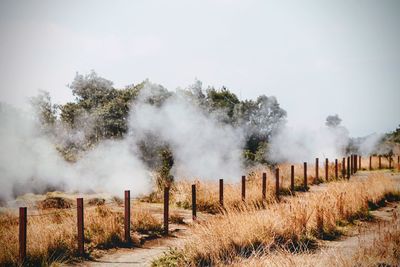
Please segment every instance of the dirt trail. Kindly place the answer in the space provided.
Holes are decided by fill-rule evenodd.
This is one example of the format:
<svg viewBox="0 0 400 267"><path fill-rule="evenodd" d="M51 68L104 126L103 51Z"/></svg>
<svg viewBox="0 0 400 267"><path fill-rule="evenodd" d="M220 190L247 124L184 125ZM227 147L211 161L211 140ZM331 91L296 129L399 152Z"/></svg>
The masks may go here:
<svg viewBox="0 0 400 267"><path fill-rule="evenodd" d="M327 250L334 250L336 254L347 255L352 255L357 249L361 243L367 243L372 244L374 239L378 237L379 229L384 225L391 222L395 215L400 213L400 203L396 202L397 203L388 203L387 206L381 208L377 210L371 212L374 218L374 222L362 222L358 225L353 227L344 235L338 240L332 241L326 241L323 246Z"/></svg>
<svg viewBox="0 0 400 267"><path fill-rule="evenodd" d="M184 225L180 225L173 228L170 237L158 239L146 242L144 246L131 249L119 249L114 251L113 253L109 253L98 259L94 261L88 261L81 264L80 266L135 266L150 266L152 261L156 258L160 256L165 252L171 247L177 247L184 240L187 235L188 228Z"/></svg>
<svg viewBox="0 0 400 267"><path fill-rule="evenodd" d="M166 238L162 238L148 241L141 247L137 247L130 249L114 249L107 252L104 256L92 261L86 261L76 265L88 267L93 266L150 266L152 261L162 255L172 247L179 247L190 234L190 225L171 225L171 235ZM400 215L400 203L389 203L388 205L380 209L371 212L376 219L374 222L363 222L358 227L354 227L347 232L340 240L334 241L326 241L322 244L325 249L341 253L350 253L358 247L360 240L371 241L374 239L375 233L381 222L390 221L393 217L395 212ZM310 192L315 192L322 191L326 185L321 183L321 185L311 186ZM362 179L372 172L360 172L351 179ZM388 172L379 172L398 180L400 183L400 174L395 174ZM206 215L199 214L199 220L206 219ZM188 217L189 211L181 212ZM190 221L191 219L186 218L186 221Z"/></svg>

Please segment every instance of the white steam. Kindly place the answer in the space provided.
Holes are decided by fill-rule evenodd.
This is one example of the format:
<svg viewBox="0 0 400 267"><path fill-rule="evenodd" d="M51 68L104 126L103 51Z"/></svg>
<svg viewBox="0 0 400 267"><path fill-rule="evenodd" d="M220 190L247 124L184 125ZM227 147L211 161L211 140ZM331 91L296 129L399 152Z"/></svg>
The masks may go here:
<svg viewBox="0 0 400 267"><path fill-rule="evenodd" d="M55 144L66 145L62 142L83 145L93 129L93 121L90 113L77 120L79 124L74 130L57 123L52 129L44 131L37 120L29 113L24 113L6 105L0 104L0 147L2 151L0 155L0 199L9 199L27 192L43 192L56 189L68 191L88 192L92 191L96 192L103 191L119 195L126 189L130 189L133 196L151 191L151 173L140 157L138 143L150 134L168 145L174 155L174 164L172 172L176 179L183 177L210 178L238 178L243 173L241 152L244 142L244 136L241 130L221 123L212 115L201 109L182 94L178 93L172 96L156 86L148 83L132 106L130 114L129 133L122 140L103 141L95 147L80 155L76 163L66 162L57 149ZM154 105L148 103L148 97L168 98Z"/></svg>
<svg viewBox="0 0 400 267"><path fill-rule="evenodd" d="M393 145L382 141L384 138L384 134L375 133L365 137L359 138L355 141L355 145L358 149L358 150L361 155L366 156L373 154L386 154L388 153L394 148Z"/></svg>
<svg viewBox="0 0 400 267"><path fill-rule="evenodd" d="M151 188L148 172L142 163L137 159L132 151L132 146L125 140L104 142L89 152L75 164L68 163L64 160L48 137L41 132L36 120L27 114L1 103L0 110L0 145L2 152L0 156L0 199L8 199L27 192L42 192L48 189L63 189L69 191L78 191L82 192L93 191L105 191L115 194L122 194L123 190L130 189L133 196L148 192Z"/></svg>
<svg viewBox="0 0 400 267"><path fill-rule="evenodd" d="M238 178L243 173L241 151L244 142L244 138L240 129L236 129L228 125L220 123L212 114L207 114L179 93L169 98L159 107L152 105L140 100L144 99L149 96L154 89L149 83L143 90L142 94L132 110L129 126L132 132L133 136L139 140L144 138L149 134L154 135L169 144L171 150L174 156L174 165L172 172L175 177L190 177L215 179L220 178Z"/></svg>
<svg viewBox="0 0 400 267"><path fill-rule="evenodd" d="M336 158L341 157L345 154L347 146L349 142L349 134L346 128L340 126L334 127L322 127L318 129L302 128L294 128L287 126L283 126L274 133L270 141L268 155L268 159L274 162L290 162L297 163L314 160L316 157L333 159Z"/></svg>

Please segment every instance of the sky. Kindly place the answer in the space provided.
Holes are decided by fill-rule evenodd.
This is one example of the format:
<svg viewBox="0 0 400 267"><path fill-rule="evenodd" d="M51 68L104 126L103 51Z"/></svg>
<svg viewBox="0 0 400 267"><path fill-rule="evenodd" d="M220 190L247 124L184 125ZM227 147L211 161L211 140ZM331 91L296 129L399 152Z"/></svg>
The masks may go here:
<svg viewBox="0 0 400 267"><path fill-rule="evenodd" d="M20 107L27 106L28 98L37 94L39 89L49 91L54 102L62 104L74 99L68 86L77 72L85 74L93 69L101 76L114 82L115 87L121 88L127 85L139 83L147 78L152 82L161 84L170 90L190 85L197 79L203 82L203 86L227 87L243 99L255 98L262 94L276 96L281 105L288 113L288 124L297 127L321 127L328 115L338 113L352 136L363 136L376 132L380 133L394 130L400 123L400 1L344 0L261 1L249 0L203 0L199 1L179 0L162 1L146 0L129 1L71 0L34 1L0 0L0 101Z"/></svg>

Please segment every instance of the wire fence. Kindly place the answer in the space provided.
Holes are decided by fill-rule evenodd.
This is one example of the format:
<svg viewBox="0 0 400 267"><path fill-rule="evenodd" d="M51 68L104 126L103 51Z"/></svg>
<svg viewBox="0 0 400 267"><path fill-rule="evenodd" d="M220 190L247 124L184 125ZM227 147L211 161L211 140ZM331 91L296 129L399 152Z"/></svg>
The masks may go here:
<svg viewBox="0 0 400 267"><path fill-rule="evenodd" d="M85 252L84 249L84 203L83 198L77 198L76 204L70 203L68 207L47 212L33 213L28 214L27 207L19 207L19 258L22 264L26 258L27 224L27 217L43 217L55 215L60 215L76 211L77 223L77 244L79 256L83 256ZM350 179L350 176L363 168L361 155L351 155L343 158L342 161L335 159L331 164L327 158L321 165L325 165L325 180L328 181L330 172L334 172L334 178L345 178ZM130 196L130 190L125 190L124 199L119 200L113 199L106 200L101 198L96 201L92 201L90 207L97 206L110 206L124 208L124 237L126 242L131 242L130 224L131 222L131 202L135 201ZM308 181L307 162L304 162L303 171L304 180L301 186L295 184L295 170L294 165L291 165L290 172L290 191L294 193L295 190L308 191ZM163 228L166 235L169 233L169 211L170 187L164 187L163 212ZM196 191L196 184L191 185L192 201L192 218L194 222L197 218ZM280 175L279 168L275 168L275 196L278 202L281 192ZM224 184L223 179L219 179L219 206L224 207ZM266 174L262 172L262 184L261 182L262 201L266 200L266 193L267 189L266 182ZM246 201L246 176L242 176L241 185L241 197L242 201ZM320 162L316 157L314 166L315 170L315 177L320 178L319 168ZM393 168L394 162L392 157L387 157L387 168ZM364 169L372 170L373 166L372 162L373 156L369 156L368 168L366 168L364 163ZM384 168L382 161L382 156L378 154L378 169ZM400 172L400 156L397 156L397 167ZM85 203L89 204L90 199ZM331 167L332 163L334 164L332 169Z"/></svg>

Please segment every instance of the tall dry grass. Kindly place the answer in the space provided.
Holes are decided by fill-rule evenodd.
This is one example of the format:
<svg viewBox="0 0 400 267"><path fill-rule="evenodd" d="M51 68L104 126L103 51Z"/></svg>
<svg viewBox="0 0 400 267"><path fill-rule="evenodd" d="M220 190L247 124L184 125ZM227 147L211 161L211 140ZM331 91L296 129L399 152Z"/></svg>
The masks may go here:
<svg viewBox="0 0 400 267"><path fill-rule="evenodd" d="M367 234L361 234L355 247L335 248L323 249L317 253L309 253L309 251L304 253L294 254L286 250L274 251L276 252L268 254L256 253L248 258L239 257L228 266L240 267L249 266L259 267L263 266L282 267L296 266L315 267L333 266L334 267L348 267L361 266L365 267L388 266L400 266L400 218L395 214L391 221L385 223L380 227L372 229L374 232L373 237Z"/></svg>
<svg viewBox="0 0 400 267"><path fill-rule="evenodd" d="M369 170L370 166L370 156L366 156L361 158L361 169L364 170ZM393 155L392 157L391 155L391 165L392 169L396 171L400 171L400 166L398 161L398 157L397 155ZM371 159L371 166L372 170L378 170L379 168L379 157L377 156L372 156ZM390 156L381 156L381 169L385 169L389 168L389 160Z"/></svg>
<svg viewBox="0 0 400 267"><path fill-rule="evenodd" d="M196 184L197 210L214 214L222 212L219 202L219 181L205 181L181 179L175 182L173 189L171 191L171 201L180 207L187 208L191 208L191 188L192 184ZM267 203L275 202L276 175L275 170L262 165L251 168L246 178L246 203L255 207L263 207ZM230 180L224 180L224 208L237 207L242 205L242 199L241 192L242 185L239 178L237 183ZM290 191L291 181L291 164L278 164L275 168L279 168L279 178L280 194L285 195L295 193ZM319 170L319 178L316 177L315 164L307 164L307 175L308 185L318 184L326 181L325 176L325 166L320 163ZM294 164L294 176L295 190L300 191L304 191L304 169L303 164ZM336 179L334 162L330 162L328 166L328 181L332 181ZM266 172L267 180L267 194L264 202L262 198L262 174ZM338 166L338 179L341 179L341 163ZM154 198L160 201L162 199Z"/></svg>
<svg viewBox="0 0 400 267"><path fill-rule="evenodd" d="M50 209L45 210L40 210L33 215L28 216L27 225L27 260L25 264L31 266L48 265L54 262L63 262L68 261L77 257L77 240L76 211L73 209L68 210ZM93 207L85 207L84 219L85 225L85 249L88 254L97 249L104 249L114 247L132 246L123 240L124 234L124 221L122 207L99 205ZM0 266L9 266L18 265L18 215L7 212L0 215ZM161 221L144 209L131 210L132 217L131 222L132 236L135 237L137 233L148 233L161 232ZM134 239L137 244L140 240Z"/></svg>
<svg viewBox="0 0 400 267"><path fill-rule="evenodd" d="M375 175L362 180L339 181L326 184L325 189L310 193L300 194L296 197L286 199L285 203L275 203L270 205L264 210L256 210L254 206L243 204L240 210L227 208L226 212L222 215L216 216L201 224L195 225L191 234L184 247L182 260L188 265L209 265L228 264L238 257L248 257L257 250L267 252L278 248L299 251L312 248L315 244L315 238L334 238L337 233L338 226L355 220L369 218L368 210L369 206L395 194L399 195L399 186L390 179L383 176Z"/></svg>

